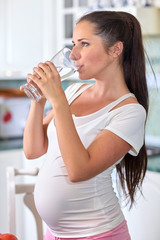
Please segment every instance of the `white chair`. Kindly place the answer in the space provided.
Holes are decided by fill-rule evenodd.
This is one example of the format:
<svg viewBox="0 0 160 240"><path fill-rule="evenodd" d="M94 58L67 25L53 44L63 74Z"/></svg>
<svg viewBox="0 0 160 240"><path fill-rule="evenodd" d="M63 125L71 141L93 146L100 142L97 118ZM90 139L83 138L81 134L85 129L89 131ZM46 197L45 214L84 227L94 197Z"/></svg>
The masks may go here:
<svg viewBox="0 0 160 240"><path fill-rule="evenodd" d="M16 204L16 194L24 194L24 198L23 199L25 204L30 210L32 212L35 219L37 231L37 240L43 240L43 228L42 221L37 211L35 206L33 194L34 188L34 184L29 184L23 183L17 184L14 178L18 175L24 175L37 176L39 170L40 169L36 168L30 170L24 169L17 169L13 167L8 167L7 170L7 192L8 206L8 210L9 232L15 235L16 235L16 210L15 212Z"/></svg>

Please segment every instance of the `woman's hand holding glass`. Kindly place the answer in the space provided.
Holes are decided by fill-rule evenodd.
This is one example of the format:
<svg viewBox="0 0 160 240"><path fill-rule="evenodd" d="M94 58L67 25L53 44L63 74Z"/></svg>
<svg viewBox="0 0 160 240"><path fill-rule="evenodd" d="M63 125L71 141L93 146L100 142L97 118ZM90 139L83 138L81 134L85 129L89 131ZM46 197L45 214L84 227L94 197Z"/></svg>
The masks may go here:
<svg viewBox="0 0 160 240"><path fill-rule="evenodd" d="M37 68L33 68L33 74L28 74L27 82L29 82L27 84L23 85L20 89L25 92L27 96L36 102L37 102L47 96L43 93L46 92L44 89L46 89L44 85L43 86L43 91L42 89L42 85L46 80L46 78L53 78L53 73L54 71L54 76L60 77L61 81L66 79L72 75L74 74L74 73L77 69L74 62L70 58L71 50L68 48L64 48L58 52L51 60L44 63L40 63Z"/></svg>
<svg viewBox="0 0 160 240"><path fill-rule="evenodd" d="M61 78L59 73L53 63L49 61L48 61L44 63L39 63L37 67L34 67L33 72L35 73L31 74L28 74L28 76L27 81L32 84L34 83L37 88L38 85L38 90L44 98L48 100L49 101L51 101L51 99L56 100L61 91L63 90L61 84Z"/></svg>

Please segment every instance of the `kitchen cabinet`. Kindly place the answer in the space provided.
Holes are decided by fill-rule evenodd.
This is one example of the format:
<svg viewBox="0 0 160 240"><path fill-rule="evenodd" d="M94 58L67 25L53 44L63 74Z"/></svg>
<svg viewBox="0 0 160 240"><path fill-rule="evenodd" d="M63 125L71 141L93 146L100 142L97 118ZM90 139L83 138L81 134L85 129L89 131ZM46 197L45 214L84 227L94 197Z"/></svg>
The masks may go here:
<svg viewBox="0 0 160 240"><path fill-rule="evenodd" d="M75 26L76 22L81 16L87 12L89 12L95 10L104 10L121 11L125 11L130 13L134 15L140 21L143 35L155 35L160 34L160 8L156 7L138 7L134 6L116 7L106 7L110 4L108 3L107 5L107 1L101 1L81 0L59 0L58 7L62 12L62 16L58 15L57 21L59 24L59 43L60 47L66 46L71 47L72 45L72 33Z"/></svg>
<svg viewBox="0 0 160 240"><path fill-rule="evenodd" d="M72 33L75 26L76 20L81 16L88 10L88 6L89 2L88 0L59 0L57 4L57 7L61 13L62 14L57 15L57 22L59 26L59 29L57 33L59 37L58 47L61 48L65 46L70 47L72 46Z"/></svg>
<svg viewBox="0 0 160 240"><path fill-rule="evenodd" d="M22 0L0 0L0 50L1 54L0 63L0 78L21 78L27 75L26 73L30 72L35 65L40 61L47 60L51 58L57 51L56 46L57 39L56 30L57 27L56 22L56 18L57 10L56 5L57 1L47 0Z"/></svg>
<svg viewBox="0 0 160 240"><path fill-rule="evenodd" d="M72 44L72 32L77 19L86 12L98 9L101 10L117 10L130 12L138 18L142 24L143 34L160 34L160 11L158 7L150 7L142 8L132 7L107 8L107 1L76 0L33 0L0 0L0 50L1 54L0 63L0 79L9 78L24 78L28 72L32 71L32 69L38 62L48 60L59 50L64 46L70 47ZM101 7L100 2L106 3Z"/></svg>

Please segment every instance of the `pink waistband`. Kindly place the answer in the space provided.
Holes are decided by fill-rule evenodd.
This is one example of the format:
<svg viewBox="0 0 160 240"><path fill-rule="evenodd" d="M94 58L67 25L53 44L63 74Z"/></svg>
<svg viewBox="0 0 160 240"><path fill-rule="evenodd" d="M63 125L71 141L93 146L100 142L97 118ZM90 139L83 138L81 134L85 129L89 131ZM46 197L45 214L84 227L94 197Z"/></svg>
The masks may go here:
<svg viewBox="0 0 160 240"><path fill-rule="evenodd" d="M47 231L45 235L43 240L131 240L128 230L128 229L125 219L122 223L115 228L107 232L92 236L77 238L61 238L53 236L49 230L48 228Z"/></svg>

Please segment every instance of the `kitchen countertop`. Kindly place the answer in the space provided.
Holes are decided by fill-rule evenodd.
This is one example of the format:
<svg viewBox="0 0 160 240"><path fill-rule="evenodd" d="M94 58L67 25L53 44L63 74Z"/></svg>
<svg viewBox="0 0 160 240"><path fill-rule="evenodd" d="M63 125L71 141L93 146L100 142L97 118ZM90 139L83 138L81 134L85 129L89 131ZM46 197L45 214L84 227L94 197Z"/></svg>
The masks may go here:
<svg viewBox="0 0 160 240"><path fill-rule="evenodd" d="M159 172L160 174L160 155L154 155L156 156L149 157L148 160L148 165L147 169L154 172Z"/></svg>
<svg viewBox="0 0 160 240"><path fill-rule="evenodd" d="M17 138L9 139L5 138L7 139L0 139L0 151L10 150L15 149L22 149L23 147L23 137L19 138Z"/></svg>
<svg viewBox="0 0 160 240"><path fill-rule="evenodd" d="M17 138L13 139L0 139L0 152L3 151L14 149L22 149L23 147L23 138ZM147 150L148 156L148 167L147 169L151 171L158 172L160 172L160 152L157 151L157 150L151 153L151 150L149 149Z"/></svg>

